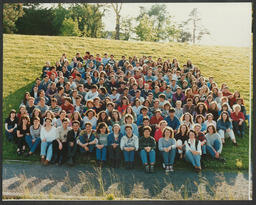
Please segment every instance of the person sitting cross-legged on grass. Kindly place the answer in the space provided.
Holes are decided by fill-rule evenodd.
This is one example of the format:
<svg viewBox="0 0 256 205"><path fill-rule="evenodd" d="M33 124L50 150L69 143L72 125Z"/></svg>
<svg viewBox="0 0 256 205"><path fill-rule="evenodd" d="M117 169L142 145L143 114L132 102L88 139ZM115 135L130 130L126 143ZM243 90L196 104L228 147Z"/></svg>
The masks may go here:
<svg viewBox="0 0 256 205"><path fill-rule="evenodd" d="M77 143L80 147L80 151L84 156L84 157L88 163L89 162L93 151L94 151L95 145L97 142L96 138L95 140L95 135L92 129L92 124L90 122L86 122L85 125L85 129L80 132L79 137L77 141Z"/></svg>
<svg viewBox="0 0 256 205"><path fill-rule="evenodd" d="M223 111L220 116L217 122L217 129L222 141L222 144L226 143L225 142L225 135L228 135L231 139L234 145L237 146L237 144L235 136L233 131L232 122L230 120L229 114L225 111Z"/></svg>
<svg viewBox="0 0 256 205"><path fill-rule="evenodd" d="M188 133L189 139L185 141L186 151L185 155L185 159L191 163L193 163L192 164L196 171L200 171L201 169L201 163L200 163L202 151L201 148L201 141L197 139L196 140L196 135L195 131L191 130Z"/></svg>
<svg viewBox="0 0 256 205"><path fill-rule="evenodd" d="M16 115L16 110L12 109L9 115L7 119L6 117L5 124L5 134L7 137L7 139L9 142L14 140L16 136L16 130L18 122L18 119Z"/></svg>
<svg viewBox="0 0 256 205"><path fill-rule="evenodd" d="M222 146L222 141L220 136L217 132L215 126L213 124L209 124L207 128L207 133L205 137L206 137L206 147L207 151L211 156L213 158L221 161L225 161L224 159L220 157L220 155L222 151L223 145Z"/></svg>
<svg viewBox="0 0 256 205"><path fill-rule="evenodd" d="M27 135L30 135L30 120L28 116L29 115L25 115L21 117L21 120L17 128L17 139L18 145L17 154L20 155L24 152L25 152L26 144L25 139Z"/></svg>
<svg viewBox="0 0 256 205"><path fill-rule="evenodd" d="M45 121L45 127L44 125L41 129L40 135L41 141L41 163L44 165L48 165L48 164L52 157L52 141L56 139L57 135L57 129L53 126L52 125L52 119L50 118L46 118Z"/></svg>
<svg viewBox="0 0 256 205"><path fill-rule="evenodd" d="M40 136L41 128L40 121L39 117L35 117L33 120L33 125L30 126L30 135L26 135L25 138L27 144L28 144L30 150L27 154L26 152L26 156L29 156L33 154L37 148L38 146L41 142Z"/></svg>
<svg viewBox="0 0 256 205"><path fill-rule="evenodd" d="M170 127L166 127L163 132L163 137L159 139L158 146L159 150L161 151L165 166L165 171L168 172L173 172L173 166L176 154L176 141L174 137L174 132L172 128Z"/></svg>
<svg viewBox="0 0 256 205"><path fill-rule="evenodd" d="M108 138L109 130L107 124L104 122L100 122L97 127L96 134L96 154L97 164L98 166L102 166L106 163L107 153Z"/></svg>
<svg viewBox="0 0 256 205"><path fill-rule="evenodd" d="M242 111L241 113L241 106L239 104L235 104L233 107L234 112L231 113L231 115L234 131L235 135L241 137L241 139L244 135L245 125L245 117L243 113Z"/></svg>
<svg viewBox="0 0 256 205"><path fill-rule="evenodd" d="M150 135L151 131L151 127L150 126L146 126L143 128L144 132L144 136L140 138L139 143L140 154L142 162L145 167L145 172L149 173L149 172L153 173L154 171L154 166L156 159L156 152L155 154L156 143L155 139L151 136ZM150 167L148 162L148 161L150 162ZM149 160L148 158L149 155Z"/></svg>
<svg viewBox="0 0 256 205"><path fill-rule="evenodd" d="M125 127L125 129L126 135L125 135L121 138L120 147L123 152L126 166L126 169L133 169L134 167L134 159L135 151L138 151L139 145L139 141L137 136L133 134L133 128L131 124L127 124Z"/></svg>
<svg viewBox="0 0 256 205"><path fill-rule="evenodd" d="M77 152L77 140L79 136L80 130L80 122L76 120L72 121L72 129L68 131L67 136L67 164L71 166L74 165L75 160L75 156Z"/></svg>
<svg viewBox="0 0 256 205"><path fill-rule="evenodd" d="M109 157L111 161L111 164L113 168L119 168L120 164L120 156L121 152L120 147L120 141L123 135L121 134L120 129L120 125L118 124L114 124L112 128L113 132L108 135L108 151Z"/></svg>

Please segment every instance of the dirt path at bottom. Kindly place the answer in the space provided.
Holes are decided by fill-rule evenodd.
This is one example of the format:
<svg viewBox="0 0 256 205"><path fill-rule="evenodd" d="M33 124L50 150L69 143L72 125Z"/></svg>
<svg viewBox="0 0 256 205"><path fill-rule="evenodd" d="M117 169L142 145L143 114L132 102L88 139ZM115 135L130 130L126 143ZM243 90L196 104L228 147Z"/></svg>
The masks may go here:
<svg viewBox="0 0 256 205"><path fill-rule="evenodd" d="M91 165L77 165L74 167L69 167L64 165L60 167L53 165L44 167L39 164L31 164L17 163L13 164L3 163L2 172L3 178L3 196L22 196L22 198L59 199L84 199L88 198L92 199L103 198L112 193L115 199L151 199L174 200L190 199L191 200L218 200L222 199L231 200L249 200L249 185L248 172L223 172L203 171L198 174L190 170L182 170L176 169L175 172L166 174L162 169L157 169L154 174L145 174L141 167L134 170L104 168L102 169L96 168Z"/></svg>

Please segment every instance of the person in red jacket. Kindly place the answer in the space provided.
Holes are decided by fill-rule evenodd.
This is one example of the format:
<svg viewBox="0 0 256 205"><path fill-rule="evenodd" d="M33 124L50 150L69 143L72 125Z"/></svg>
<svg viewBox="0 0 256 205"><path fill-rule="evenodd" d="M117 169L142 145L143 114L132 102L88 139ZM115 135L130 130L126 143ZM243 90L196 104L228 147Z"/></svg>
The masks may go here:
<svg viewBox="0 0 256 205"><path fill-rule="evenodd" d="M233 125L233 129L236 136L242 137L244 136L245 124L245 117L243 113L242 111L241 113L241 106L239 104L235 104L233 107L234 112L231 113L231 117Z"/></svg>
<svg viewBox="0 0 256 205"><path fill-rule="evenodd" d="M158 109L155 111L155 115L151 117L150 122L150 124L155 125L159 124L160 122L161 121L165 119L161 116L161 112L162 113L160 109Z"/></svg>
<svg viewBox="0 0 256 205"><path fill-rule="evenodd" d="M74 111L74 106L72 105L72 101L70 97L66 97L64 102L61 106L62 110L65 110L69 118L70 118L72 114Z"/></svg>
<svg viewBox="0 0 256 205"><path fill-rule="evenodd" d="M154 137L156 142L158 143L159 139L163 137L163 131L166 126L167 126L167 122L164 120L160 121L160 122L158 126L160 127L156 130Z"/></svg>

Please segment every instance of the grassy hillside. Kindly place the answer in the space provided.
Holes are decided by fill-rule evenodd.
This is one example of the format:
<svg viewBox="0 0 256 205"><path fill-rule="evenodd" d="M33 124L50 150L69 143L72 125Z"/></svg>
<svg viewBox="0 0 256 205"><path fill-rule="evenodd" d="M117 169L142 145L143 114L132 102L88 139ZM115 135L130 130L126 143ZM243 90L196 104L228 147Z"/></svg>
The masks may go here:
<svg viewBox="0 0 256 205"><path fill-rule="evenodd" d="M132 56L152 55L154 59L161 57L165 59L176 57L182 65L187 59L191 59L193 64L198 66L205 77L213 76L218 84L226 82L232 91L239 90L245 101L247 111L249 111L249 82L250 78L249 74L250 52L249 48L210 46L197 46L175 43L132 42L85 38L71 37L28 36L22 35L5 35L3 37L3 95L4 99L3 104L3 118L5 119L10 109L15 108L17 109L26 90L30 90L33 82L41 73L43 66L47 60L54 64L65 51L70 61L77 51L84 55L85 51L89 51L93 54L98 53L102 55L106 52L110 54L114 54L117 59L123 55ZM228 161L227 165L219 165L223 168L235 168L235 158L243 159L243 168L248 168L248 135L245 139L237 141L240 145L237 149L228 144L224 146L224 154ZM4 141L3 155L5 159L16 159L15 148ZM210 165L209 168L217 168Z"/></svg>

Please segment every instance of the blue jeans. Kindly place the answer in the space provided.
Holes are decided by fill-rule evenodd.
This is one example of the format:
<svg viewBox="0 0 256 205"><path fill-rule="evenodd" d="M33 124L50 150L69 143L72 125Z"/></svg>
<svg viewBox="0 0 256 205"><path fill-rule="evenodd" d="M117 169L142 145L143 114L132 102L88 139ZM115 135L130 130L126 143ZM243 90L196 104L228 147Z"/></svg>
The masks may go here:
<svg viewBox="0 0 256 205"><path fill-rule="evenodd" d="M8 141L10 141L14 140L15 135L16 131L16 129L14 129L12 133L10 133L5 130L5 134L7 137ZM13 128L13 126L8 125L8 130Z"/></svg>
<svg viewBox="0 0 256 205"><path fill-rule="evenodd" d="M125 162L133 162L134 160L135 151L134 150L132 151L124 151L126 150L123 151L124 155Z"/></svg>
<svg viewBox="0 0 256 205"><path fill-rule="evenodd" d="M28 145L30 149L30 152L33 153L34 153L39 144L40 144L41 140L40 138L36 138L34 143L33 141L32 143L32 137L30 135L26 135L25 138L25 140Z"/></svg>
<svg viewBox="0 0 256 205"><path fill-rule="evenodd" d="M41 145L41 156L46 156L46 160L50 161L51 160L53 151L52 150L52 142L42 142Z"/></svg>
<svg viewBox="0 0 256 205"><path fill-rule="evenodd" d="M193 153L189 150L187 150L185 155L185 159L190 162L191 162L194 167L197 166L197 167L201 167L200 161L201 157L200 154L196 155L192 154Z"/></svg>
<svg viewBox="0 0 256 205"><path fill-rule="evenodd" d="M89 148L89 152L92 153L95 146L96 145L88 145L87 147ZM83 137L79 137L80 142L84 144L86 143L85 139ZM80 146L80 152L83 153L87 152L85 149Z"/></svg>
<svg viewBox="0 0 256 205"><path fill-rule="evenodd" d="M201 145L202 153L202 154L206 154L206 145L205 143L202 147Z"/></svg>
<svg viewBox="0 0 256 205"><path fill-rule="evenodd" d="M101 149L96 148L96 158L97 160L106 161L107 151L107 147L105 146Z"/></svg>
<svg viewBox="0 0 256 205"><path fill-rule="evenodd" d="M174 163L175 158L176 154L176 149L172 149L168 152L162 151L162 155L163 157L164 163L166 166L173 165Z"/></svg>
<svg viewBox="0 0 256 205"><path fill-rule="evenodd" d="M146 164L148 164L148 160L147 153L148 153L149 157L150 164L156 163L155 162L155 150L151 150L150 152L145 151L147 150L144 150L144 149L140 151L140 154L143 165Z"/></svg>
<svg viewBox="0 0 256 205"><path fill-rule="evenodd" d="M209 146L207 144L207 151L209 152L211 156L215 158L215 153L213 149ZM221 145L219 141L217 140L215 140L213 146L215 150L218 150L219 149Z"/></svg>

